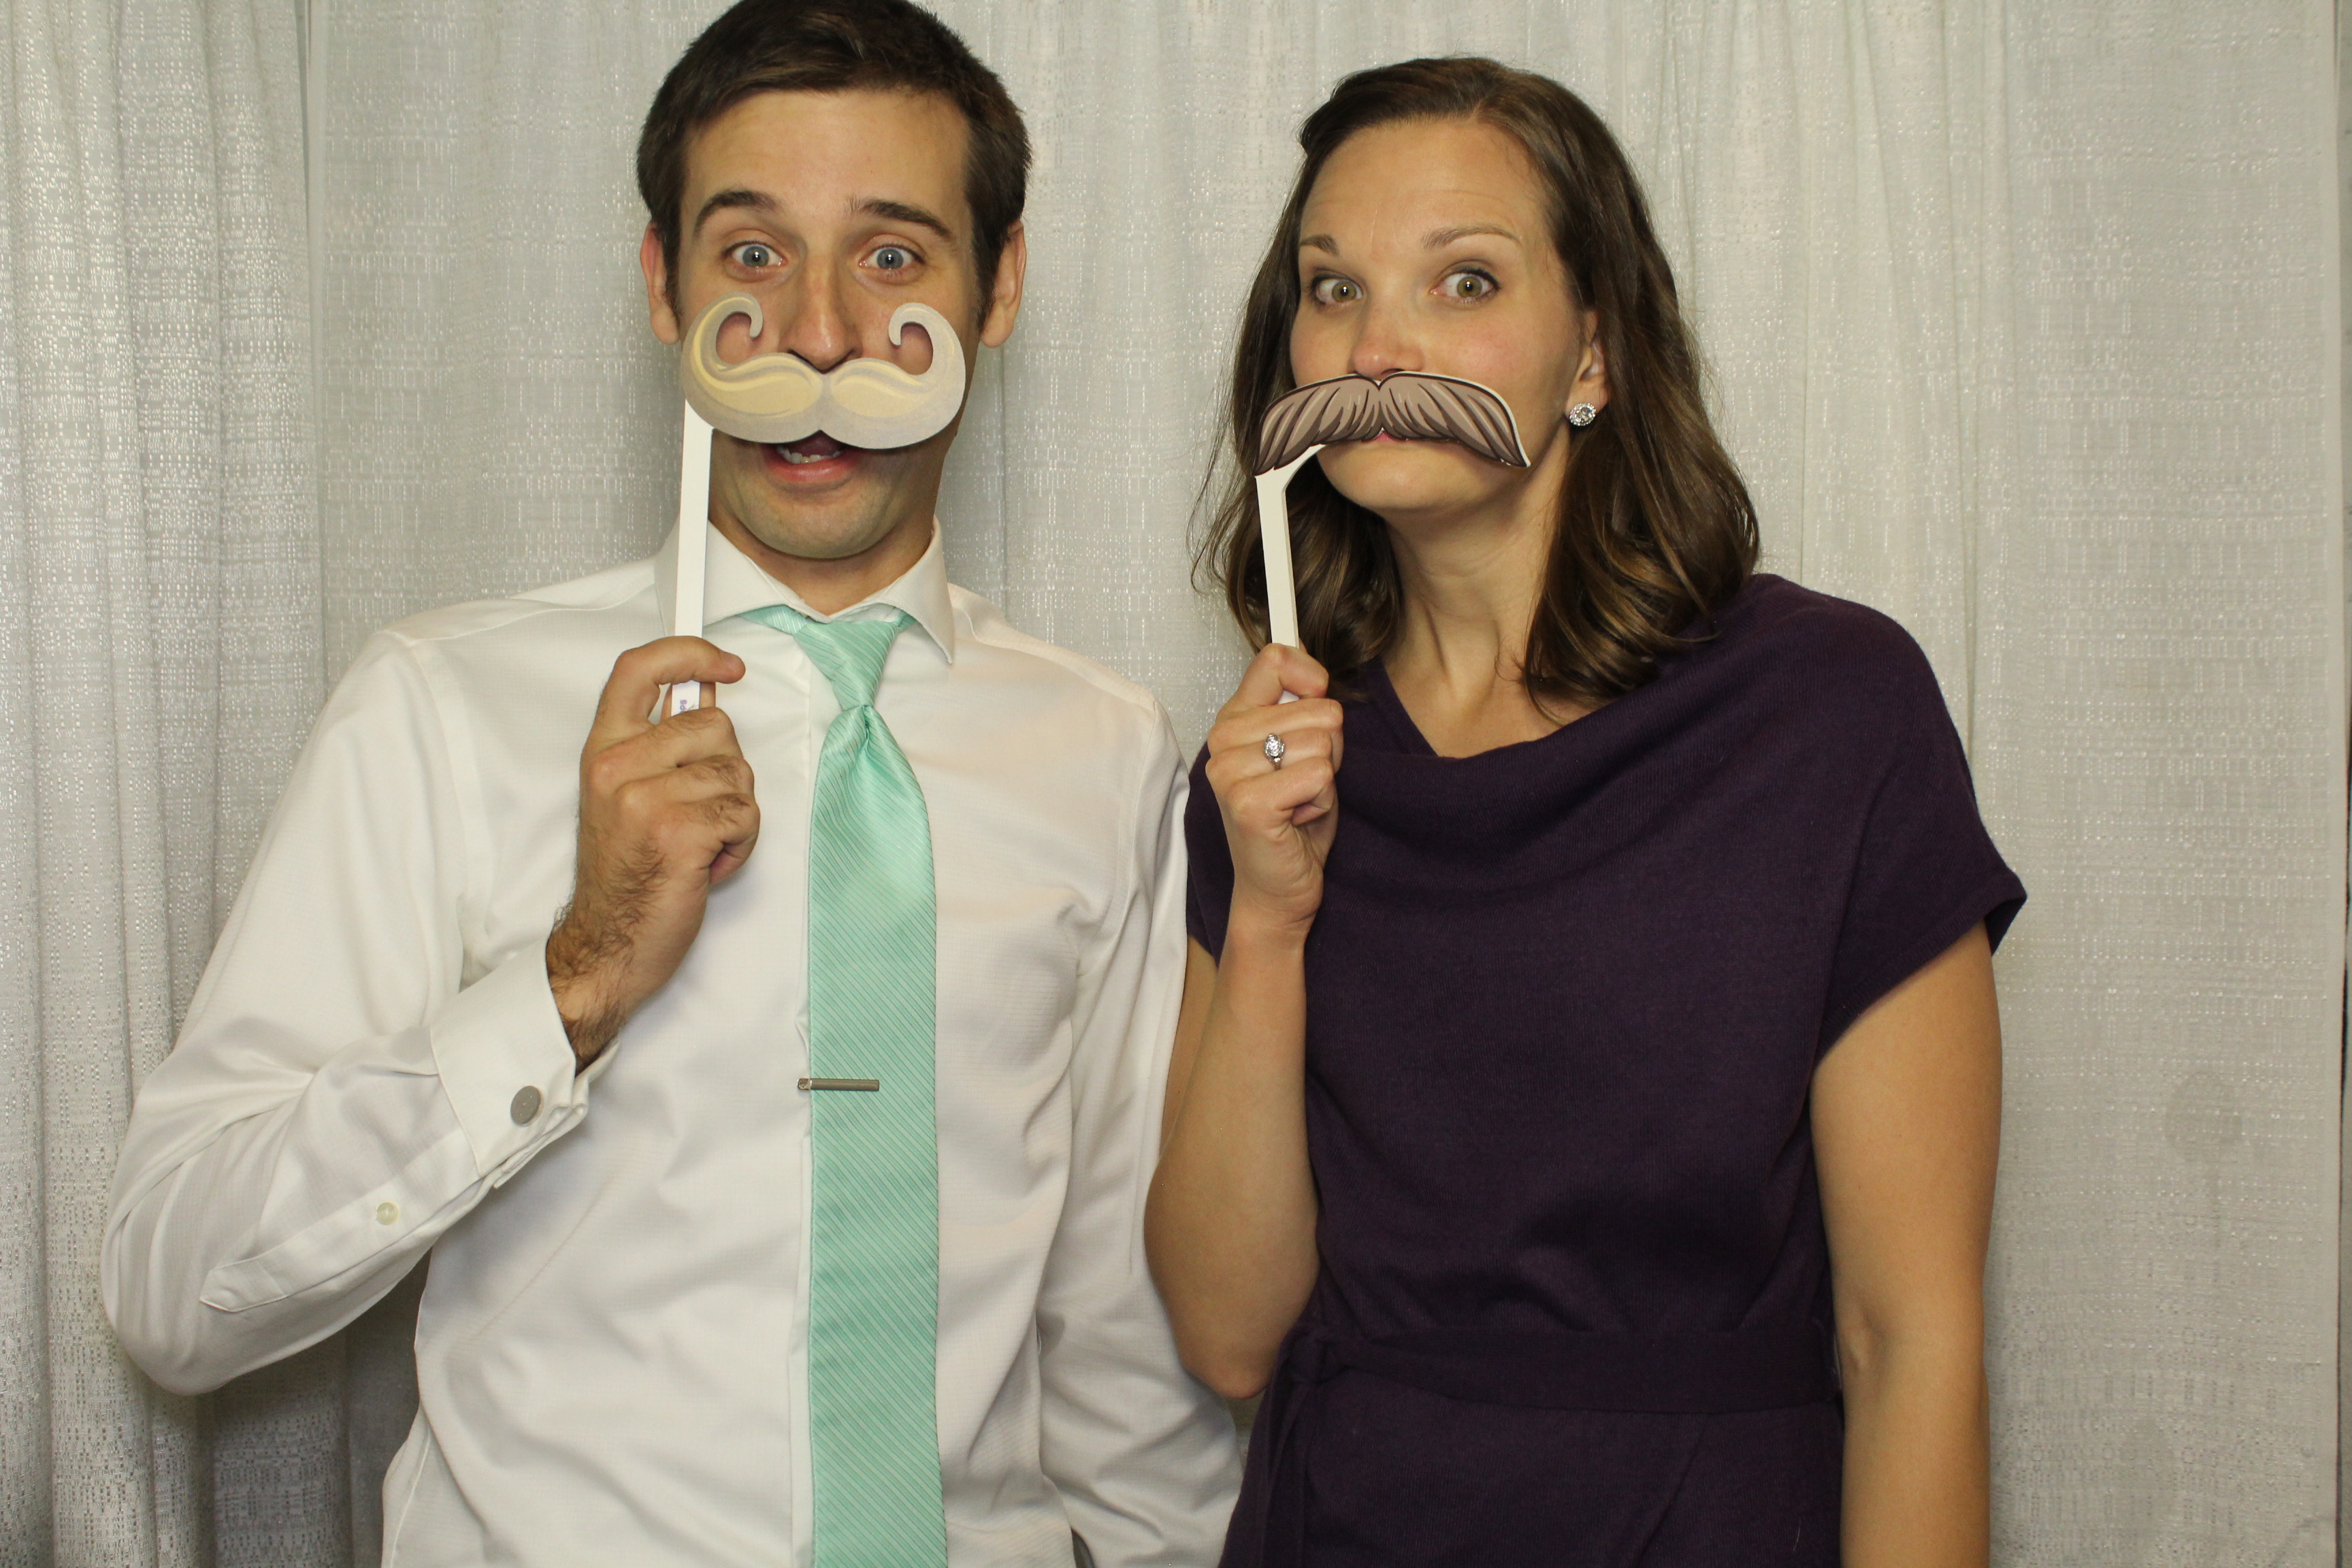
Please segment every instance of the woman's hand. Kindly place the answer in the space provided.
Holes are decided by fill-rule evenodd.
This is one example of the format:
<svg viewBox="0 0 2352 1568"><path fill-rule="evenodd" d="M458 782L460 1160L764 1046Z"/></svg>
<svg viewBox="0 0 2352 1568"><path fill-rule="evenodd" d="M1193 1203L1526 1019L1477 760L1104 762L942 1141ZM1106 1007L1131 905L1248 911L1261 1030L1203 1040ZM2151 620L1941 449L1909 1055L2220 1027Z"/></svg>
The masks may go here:
<svg viewBox="0 0 2352 1568"><path fill-rule="evenodd" d="M1343 752L1341 705L1326 696L1329 679L1320 664L1297 648L1269 643L1254 659L1209 734L1206 775L1220 806L1234 868L1234 915L1244 921L1255 916L1269 927L1303 932L1312 923L1322 896L1322 868L1337 823L1336 775ZM1279 767L1266 756L1268 735L1280 736L1286 752ZM1300 700L1281 702L1285 690L1297 694Z"/></svg>

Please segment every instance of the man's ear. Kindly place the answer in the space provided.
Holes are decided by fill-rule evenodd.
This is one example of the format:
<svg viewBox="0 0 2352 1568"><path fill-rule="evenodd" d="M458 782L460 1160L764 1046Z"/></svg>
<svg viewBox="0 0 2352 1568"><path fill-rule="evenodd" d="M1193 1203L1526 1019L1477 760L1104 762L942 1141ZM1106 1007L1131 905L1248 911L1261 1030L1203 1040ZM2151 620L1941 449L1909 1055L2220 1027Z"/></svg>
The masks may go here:
<svg viewBox="0 0 2352 1568"><path fill-rule="evenodd" d="M676 345L681 338L681 330L670 299L667 261L661 239L654 224L648 223L642 237L640 249L641 268L645 275L651 323L657 339L666 344Z"/></svg>
<svg viewBox="0 0 2352 1568"><path fill-rule="evenodd" d="M984 312L980 333L980 342L990 348L1000 347L1011 337L1022 301L1026 260L1025 227L1018 219L1010 226L999 259L990 299Z"/></svg>

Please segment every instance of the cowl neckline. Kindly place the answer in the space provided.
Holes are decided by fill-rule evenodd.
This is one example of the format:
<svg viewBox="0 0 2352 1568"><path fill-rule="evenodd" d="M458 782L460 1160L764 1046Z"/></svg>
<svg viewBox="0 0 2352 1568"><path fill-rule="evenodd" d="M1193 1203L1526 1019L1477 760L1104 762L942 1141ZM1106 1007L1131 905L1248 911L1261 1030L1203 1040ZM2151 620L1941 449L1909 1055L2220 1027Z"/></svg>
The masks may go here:
<svg viewBox="0 0 2352 1568"><path fill-rule="evenodd" d="M1370 661L1360 671L1338 787L1340 818L1333 853L1343 858L1350 827L1415 847L1421 853L1482 860L1521 855L1560 830L1596 799L1636 787L1652 789L1685 772L1673 756L1700 711L1728 693L1724 679L1705 678L1703 671L1725 672L1738 652L1754 604L1782 580L1759 574L1714 617L1714 635L1661 660L1655 679L1545 735L1460 757L1439 754L1412 718L1381 661Z"/></svg>

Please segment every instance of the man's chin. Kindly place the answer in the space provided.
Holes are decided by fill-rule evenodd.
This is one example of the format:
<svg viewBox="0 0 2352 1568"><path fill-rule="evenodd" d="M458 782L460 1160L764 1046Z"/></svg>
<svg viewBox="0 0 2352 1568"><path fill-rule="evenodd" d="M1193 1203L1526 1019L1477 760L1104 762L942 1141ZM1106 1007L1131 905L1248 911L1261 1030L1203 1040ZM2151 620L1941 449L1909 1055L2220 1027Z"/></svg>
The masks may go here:
<svg viewBox="0 0 2352 1568"><path fill-rule="evenodd" d="M739 547L750 543L785 557L814 562L845 562L874 551L911 527L908 490L921 477L908 471L897 452L845 447L789 458L772 446L739 443L713 468L713 510L732 518ZM920 508L923 536L927 543L930 508Z"/></svg>
<svg viewBox="0 0 2352 1568"><path fill-rule="evenodd" d="M759 545L785 557L810 562L845 562L865 555L885 545L900 533L907 520L859 505L825 505L824 497L795 498L771 494L759 505L738 512L739 526Z"/></svg>

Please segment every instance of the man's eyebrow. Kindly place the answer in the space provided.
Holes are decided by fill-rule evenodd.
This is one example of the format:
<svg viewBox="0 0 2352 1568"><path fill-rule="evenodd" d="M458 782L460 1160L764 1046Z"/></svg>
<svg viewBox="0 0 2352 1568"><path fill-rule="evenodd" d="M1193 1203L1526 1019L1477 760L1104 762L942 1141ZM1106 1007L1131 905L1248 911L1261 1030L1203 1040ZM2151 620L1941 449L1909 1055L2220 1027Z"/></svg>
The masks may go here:
<svg viewBox="0 0 2352 1568"><path fill-rule="evenodd" d="M1425 248L1440 248L1464 238L1477 236L1495 236L1520 244L1519 237L1513 230L1496 225L1470 225L1436 229L1425 236L1423 242Z"/></svg>
<svg viewBox="0 0 2352 1568"><path fill-rule="evenodd" d="M910 204L873 197L857 203L854 210L863 215L928 229L946 243L954 244L957 237L947 223L930 211ZM777 201L764 193L740 186L718 192L706 200L696 216L693 227L697 232L714 213L730 208L746 208L770 216L779 210Z"/></svg>
<svg viewBox="0 0 2352 1568"><path fill-rule="evenodd" d="M928 210L909 204L879 198L869 198L857 204L856 210L864 215L927 229L935 234L942 242L952 245L958 237L944 220Z"/></svg>
<svg viewBox="0 0 2352 1568"><path fill-rule="evenodd" d="M703 225L714 213L726 208L749 208L763 214L773 214L777 205L768 195L747 188L738 187L720 191L709 197L698 212L690 230L698 234Z"/></svg>

